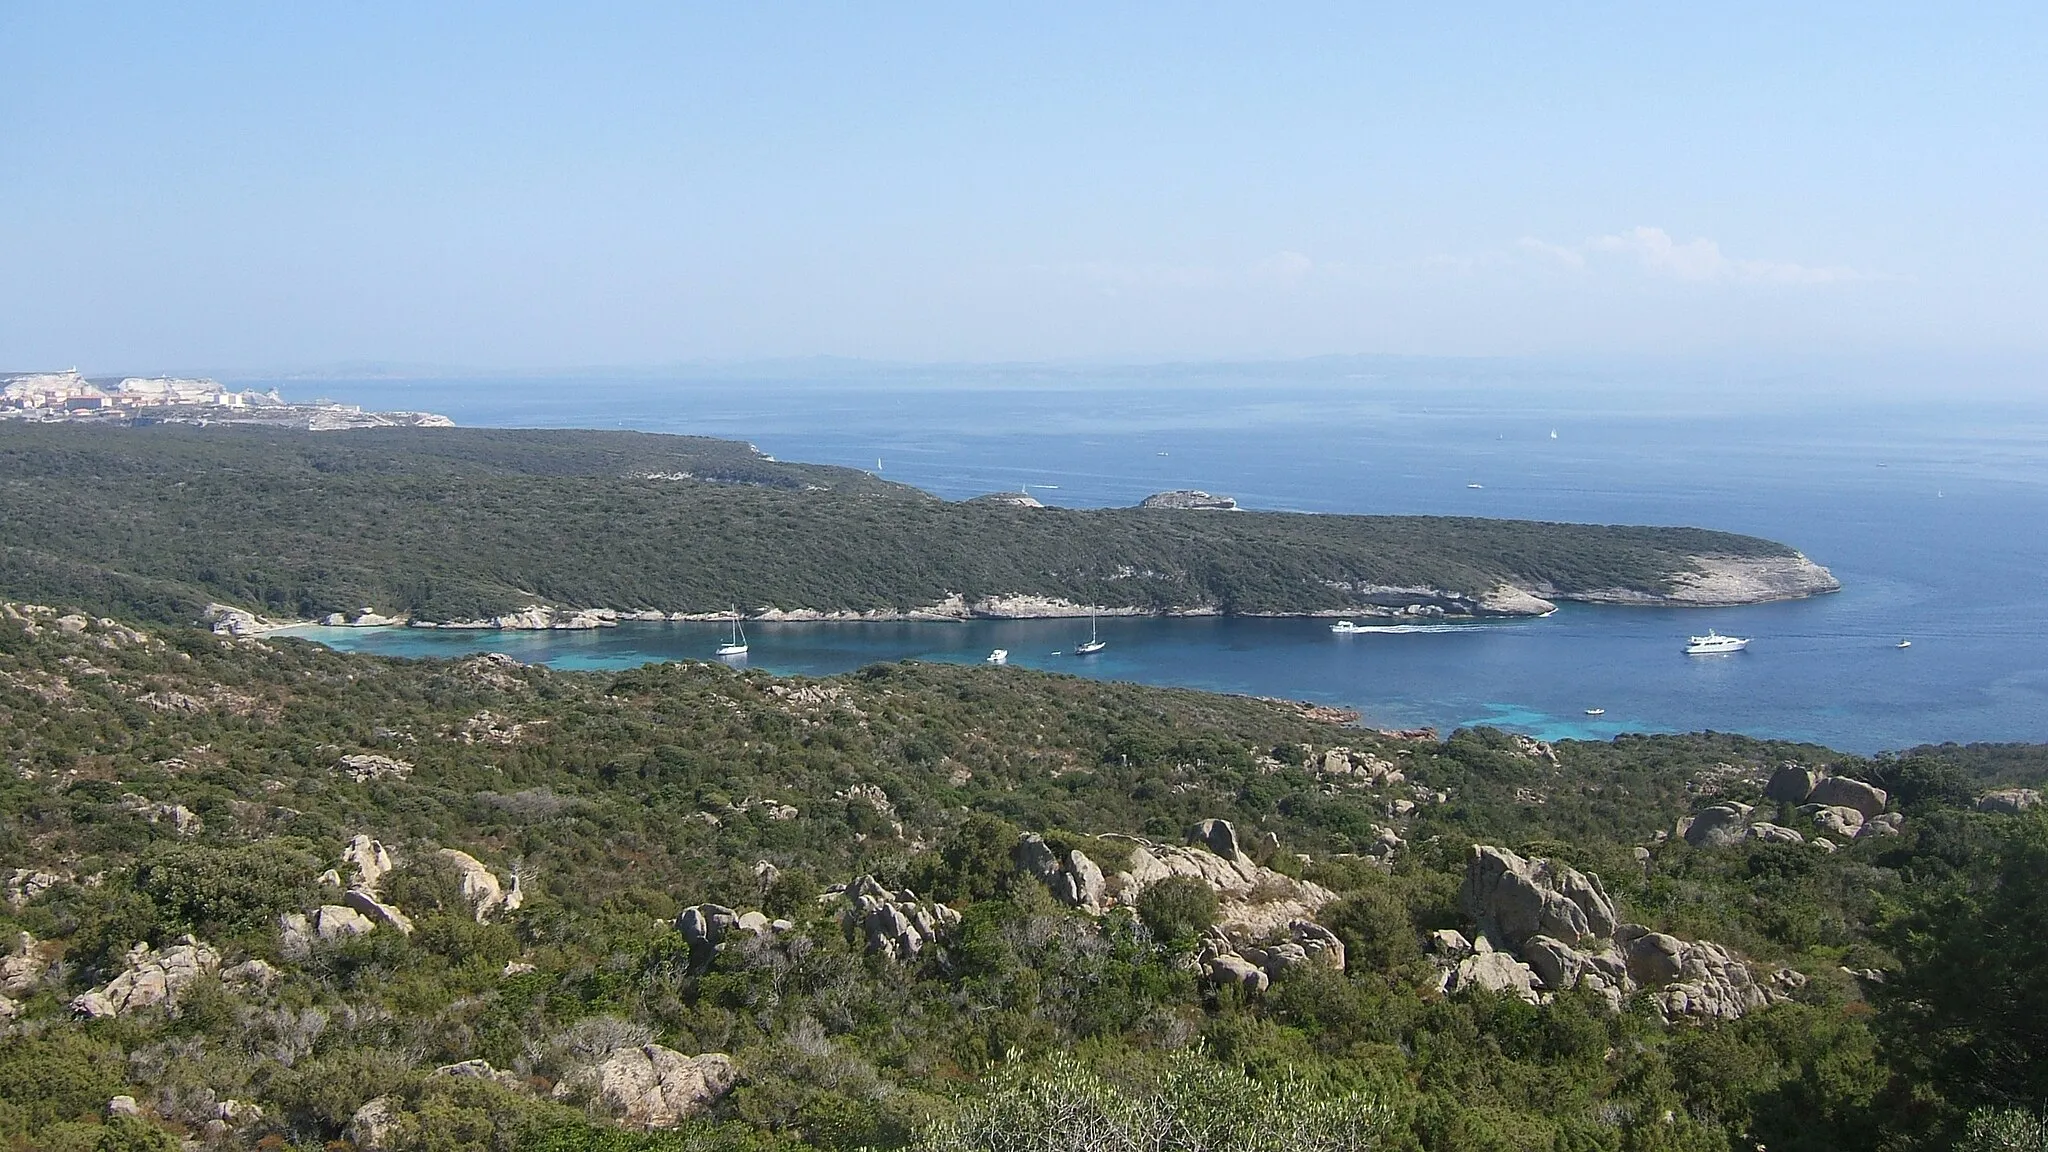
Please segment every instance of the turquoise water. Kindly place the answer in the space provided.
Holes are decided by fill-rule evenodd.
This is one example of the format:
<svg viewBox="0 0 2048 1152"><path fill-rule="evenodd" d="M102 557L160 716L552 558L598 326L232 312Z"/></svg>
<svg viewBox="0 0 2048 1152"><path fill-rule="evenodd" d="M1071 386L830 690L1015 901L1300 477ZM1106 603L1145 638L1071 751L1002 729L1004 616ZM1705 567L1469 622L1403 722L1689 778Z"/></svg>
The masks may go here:
<svg viewBox="0 0 2048 1152"><path fill-rule="evenodd" d="M937 373L913 379L587 380L573 388L533 381L322 382L324 392L355 403L445 411L464 424L624 427L735 436L779 457L861 467L955 498L1030 484L1041 500L1077 506L1127 504L1161 488L1196 487L1233 495L1250 507L1311 511L1473 514L1600 522L1692 524L1771 536L1797 545L1845 582L1843 593L1790 603L1703 610L1568 606L1547 619L1340 637L1315 620L1103 620L1104 654L1068 656L1086 621L751 625L751 665L779 673L831 674L883 659L979 662L993 647L1009 648L1013 666L1336 704L1390 727L1491 724L1548 738L1709 729L1802 739L1865 752L1939 740L2048 740L2048 450L2048 404L1928 405L1791 401L1765 385L1678 402L1627 376L1434 376L1420 367L1373 376L1298 365L1279 373L1063 372L989 380ZM495 650L564 667L622 667L652 660L709 658L722 629L716 624L654 624L571 634L322 629L306 633L336 646L415 656ZM1707 659L1682 655L1684 637L1708 629L1754 638L1749 652Z"/></svg>

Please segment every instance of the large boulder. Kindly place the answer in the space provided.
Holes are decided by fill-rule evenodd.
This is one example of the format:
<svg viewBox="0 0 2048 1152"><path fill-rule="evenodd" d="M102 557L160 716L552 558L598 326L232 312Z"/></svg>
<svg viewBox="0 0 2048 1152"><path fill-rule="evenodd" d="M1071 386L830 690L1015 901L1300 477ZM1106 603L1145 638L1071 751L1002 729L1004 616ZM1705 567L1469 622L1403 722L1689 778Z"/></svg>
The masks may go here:
<svg viewBox="0 0 2048 1152"><path fill-rule="evenodd" d="M444 848L437 853L438 857L453 867L458 875L461 893L478 923L485 923L500 910L516 910L520 905L521 899L516 872L509 892L483 864L465 852Z"/></svg>
<svg viewBox="0 0 2048 1152"><path fill-rule="evenodd" d="M2009 788L1988 792L1976 798L1976 807L1979 811L2009 814L2016 814L2039 806L2043 800L2038 790L2023 788Z"/></svg>
<svg viewBox="0 0 2048 1152"><path fill-rule="evenodd" d="M708 970L720 945L729 931L737 926L739 917L735 909L715 904L700 904L687 908L678 916L676 927L689 946L689 971L694 974L700 974Z"/></svg>
<svg viewBox="0 0 2048 1152"><path fill-rule="evenodd" d="M1522 956L1544 988L1554 991L1562 991L1576 986L1586 965L1586 957L1564 942L1547 936L1537 935L1525 942L1522 948Z"/></svg>
<svg viewBox="0 0 2048 1152"><path fill-rule="evenodd" d="M1630 926L1621 933L1620 939L1629 977L1641 985L1656 986L1675 980L1682 973L1685 942L1668 934L1653 932L1639 926Z"/></svg>
<svg viewBox="0 0 2048 1152"><path fill-rule="evenodd" d="M1739 843L1747 836L1751 821L1752 806L1730 802L1712 805L1694 814L1683 835L1688 844L1701 847L1727 847Z"/></svg>
<svg viewBox="0 0 2048 1152"><path fill-rule="evenodd" d="M408 916L396 907L382 902L371 892L359 888L350 890L343 895L344 904L376 925L388 926L408 935L413 932L414 927Z"/></svg>
<svg viewBox="0 0 2048 1152"><path fill-rule="evenodd" d="M1774 773L1766 786L1764 794L1767 799L1777 802L1790 803L1795 805L1805 803L1821 778L1817 770L1789 762L1780 766Z"/></svg>
<svg viewBox="0 0 2048 1152"><path fill-rule="evenodd" d="M1470 852L1461 895L1461 907L1478 922L1481 935L1514 949L1533 936L1545 935L1569 942L1612 934L1617 919L1614 906L1597 877L1542 858L1525 859L1508 849L1476 844Z"/></svg>
<svg viewBox="0 0 2048 1152"><path fill-rule="evenodd" d="M1810 814L1816 825L1823 833L1845 839L1853 839L1861 830L1864 820L1863 814L1854 808L1843 806L1817 806Z"/></svg>
<svg viewBox="0 0 2048 1152"><path fill-rule="evenodd" d="M1222 986L1234 987L1247 994L1262 993L1269 987L1270 975L1260 966L1241 956L1234 954L1211 956L1202 962L1204 976L1212 983Z"/></svg>
<svg viewBox="0 0 2048 1152"><path fill-rule="evenodd" d="M352 837L341 858L351 869L350 886L375 894L383 876L394 869L394 858L380 842L363 833Z"/></svg>
<svg viewBox="0 0 2048 1152"><path fill-rule="evenodd" d="M709 1053L692 1057L654 1043L615 1051L597 1066L565 1081L560 1094L566 1096L587 1090L593 1102L625 1127L644 1130L670 1129L704 1112L733 1089L738 1074L730 1058L723 1053Z"/></svg>
<svg viewBox="0 0 2048 1152"><path fill-rule="evenodd" d="M1535 974L1532 969L1505 952L1481 952L1466 958L1450 971L1444 987L1445 992L1457 992L1479 987L1500 994L1512 995L1533 1003L1537 1000Z"/></svg>
<svg viewBox="0 0 2048 1152"><path fill-rule="evenodd" d="M1854 808L1865 820L1881 814L1887 805L1888 797L1886 792L1867 783L1845 777L1830 777L1821 781L1808 796L1807 802L1824 806Z"/></svg>
<svg viewBox="0 0 2048 1152"><path fill-rule="evenodd" d="M1201 820L1188 830L1188 842L1205 847L1214 854L1226 860L1235 862L1244 856L1233 824L1228 821L1214 818Z"/></svg>
<svg viewBox="0 0 2048 1152"><path fill-rule="evenodd" d="M1772 823L1758 822L1749 826L1747 834L1750 838L1769 843L1801 844L1805 843L1805 837L1795 830Z"/></svg>

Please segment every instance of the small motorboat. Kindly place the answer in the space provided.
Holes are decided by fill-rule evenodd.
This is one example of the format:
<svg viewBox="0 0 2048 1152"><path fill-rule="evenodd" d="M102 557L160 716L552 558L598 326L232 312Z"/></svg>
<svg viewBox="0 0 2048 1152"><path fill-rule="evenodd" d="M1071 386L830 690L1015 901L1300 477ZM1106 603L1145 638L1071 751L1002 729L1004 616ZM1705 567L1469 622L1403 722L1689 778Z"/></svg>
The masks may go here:
<svg viewBox="0 0 2048 1152"><path fill-rule="evenodd" d="M1483 489L1483 485L1479 483L1469 483L1465 486L1469 489Z"/></svg>
<svg viewBox="0 0 2048 1152"><path fill-rule="evenodd" d="M1330 626L1330 632L1337 634L1354 634L1365 630L1353 621L1346 619L1337 621Z"/></svg>
<svg viewBox="0 0 2048 1152"><path fill-rule="evenodd" d="M1606 711L1605 708L1584 708L1584 714L1588 716L1595 717L1605 715Z"/></svg>
<svg viewBox="0 0 2048 1152"><path fill-rule="evenodd" d="M1894 646L1900 650L1912 647L1912 641L1903 639Z"/></svg>
<svg viewBox="0 0 2048 1152"><path fill-rule="evenodd" d="M1007 664L1009 654L1007 649L998 648L991 651L985 659L985 663L995 665Z"/></svg>

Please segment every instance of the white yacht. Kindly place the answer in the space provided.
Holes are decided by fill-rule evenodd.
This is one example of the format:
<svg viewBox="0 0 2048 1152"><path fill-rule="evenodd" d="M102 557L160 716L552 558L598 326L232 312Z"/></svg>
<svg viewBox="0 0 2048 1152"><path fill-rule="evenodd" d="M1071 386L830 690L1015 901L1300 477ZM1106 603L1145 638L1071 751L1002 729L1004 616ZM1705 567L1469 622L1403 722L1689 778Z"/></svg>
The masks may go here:
<svg viewBox="0 0 2048 1152"><path fill-rule="evenodd" d="M1330 626L1330 631L1337 634L1351 634L1366 631L1353 621L1346 619L1337 621Z"/></svg>
<svg viewBox="0 0 2048 1152"><path fill-rule="evenodd" d="M1008 649L998 648L991 651L985 659L985 664L1000 665L1006 664L1009 656Z"/></svg>
<svg viewBox="0 0 2048 1152"><path fill-rule="evenodd" d="M733 627L730 640L716 649L716 655L720 657L740 657L748 654L749 646L743 628L740 616L735 605Z"/></svg>
<svg viewBox="0 0 2048 1152"><path fill-rule="evenodd" d="M1091 613L1091 633L1090 640L1076 646L1073 652L1077 655L1090 655L1101 651L1107 647L1106 641L1101 641L1097 634L1095 613Z"/></svg>
<svg viewBox="0 0 2048 1152"><path fill-rule="evenodd" d="M1685 650L1686 654L1720 654L1738 652L1744 650L1749 642L1748 638L1739 638L1720 635L1710 629L1706 635L1690 637Z"/></svg>

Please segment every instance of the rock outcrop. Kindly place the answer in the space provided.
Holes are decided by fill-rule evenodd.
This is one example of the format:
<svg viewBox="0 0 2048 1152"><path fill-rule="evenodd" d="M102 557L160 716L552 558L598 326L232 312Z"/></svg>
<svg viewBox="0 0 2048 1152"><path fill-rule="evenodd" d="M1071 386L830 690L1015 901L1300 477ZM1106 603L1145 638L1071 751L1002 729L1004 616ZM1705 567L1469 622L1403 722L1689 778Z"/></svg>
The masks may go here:
<svg viewBox="0 0 2048 1152"><path fill-rule="evenodd" d="M654 1043L617 1050L596 1066L564 1081L555 1094L564 1100L583 1093L622 1126L643 1130L668 1129L701 1114L729 1092L738 1079L730 1057L717 1052L692 1057Z"/></svg>
<svg viewBox="0 0 2048 1152"><path fill-rule="evenodd" d="M1283 931L1292 921L1312 919L1316 910L1337 898L1333 892L1315 883L1297 880L1257 864L1242 852L1236 830L1227 820L1203 820L1189 830L1187 846L1164 845L1136 837L1112 837L1132 843L1126 868L1108 879L1108 898L1113 903L1134 906L1145 887L1174 875L1197 878L1216 892L1219 903L1219 925L1241 939L1258 939Z"/></svg>
<svg viewBox="0 0 2048 1152"><path fill-rule="evenodd" d="M960 922L960 913L941 903L923 901L912 891L891 891L870 876L863 875L841 889L830 890L820 899L844 902L840 915L842 924L862 937L868 951L901 963L913 960Z"/></svg>
<svg viewBox="0 0 2048 1152"><path fill-rule="evenodd" d="M1597 877L1541 858L1525 859L1504 848L1478 845L1471 850L1460 898L1462 909L1477 922L1481 934L1496 945L1516 949L1532 936L1543 935L1574 943L1588 937L1606 937L1614 931L1617 920L1615 908Z"/></svg>
<svg viewBox="0 0 2048 1152"><path fill-rule="evenodd" d="M457 873L462 894L478 923L487 923L496 912L517 910L523 901L518 873L513 872L509 890L480 862L465 852L443 848L436 855L452 866Z"/></svg>
<svg viewBox="0 0 2048 1152"><path fill-rule="evenodd" d="M1865 820L1883 813L1888 801L1887 793L1867 783L1845 777L1829 777L1820 781L1808 795L1805 802L1830 807L1843 807L1855 809Z"/></svg>
<svg viewBox="0 0 2048 1152"><path fill-rule="evenodd" d="M144 1007L174 1004L184 991L199 980L219 972L220 953L188 935L179 943L157 951L140 942L128 952L123 971L105 986L76 997L69 1006L73 1014L97 1019L110 1017Z"/></svg>
<svg viewBox="0 0 2048 1152"><path fill-rule="evenodd" d="M356 1110L344 1131L344 1136L357 1152L391 1152L397 1145L403 1126L403 1115L397 1099L386 1096L372 1099Z"/></svg>
<svg viewBox="0 0 2048 1152"><path fill-rule="evenodd" d="M1429 951L1440 967L1439 986L1448 993L1474 987L1535 1000L1544 994L1576 989L1594 994L1616 1009L1638 990L1649 990L1667 1020L1733 1019L1770 1003L1779 993L1759 983L1746 963L1728 949L1708 941L1688 941L1623 922L1597 877L1542 858L1525 859L1507 849L1475 844L1469 856L1460 904L1478 924L1479 934L1469 945L1461 934L1443 929L1431 935ZM1737 840L1754 828L1743 819L1714 827L1738 827Z"/></svg>
<svg viewBox="0 0 2048 1152"><path fill-rule="evenodd" d="M1822 777L1818 770L1794 763L1788 762L1781 765L1773 774L1766 786L1764 794L1767 800L1795 804L1804 804Z"/></svg>
<svg viewBox="0 0 2048 1152"><path fill-rule="evenodd" d="M2016 814L2039 806L2042 801L2041 794L2037 790L2024 788L2010 788L1991 791L1977 797L1975 805L1978 811L2011 814Z"/></svg>
<svg viewBox="0 0 2048 1152"><path fill-rule="evenodd" d="M1107 881L1099 866L1077 847L1062 854L1036 833L1025 833L1011 853L1016 866L1048 887L1056 899L1071 906L1093 911L1102 909L1106 904Z"/></svg>

